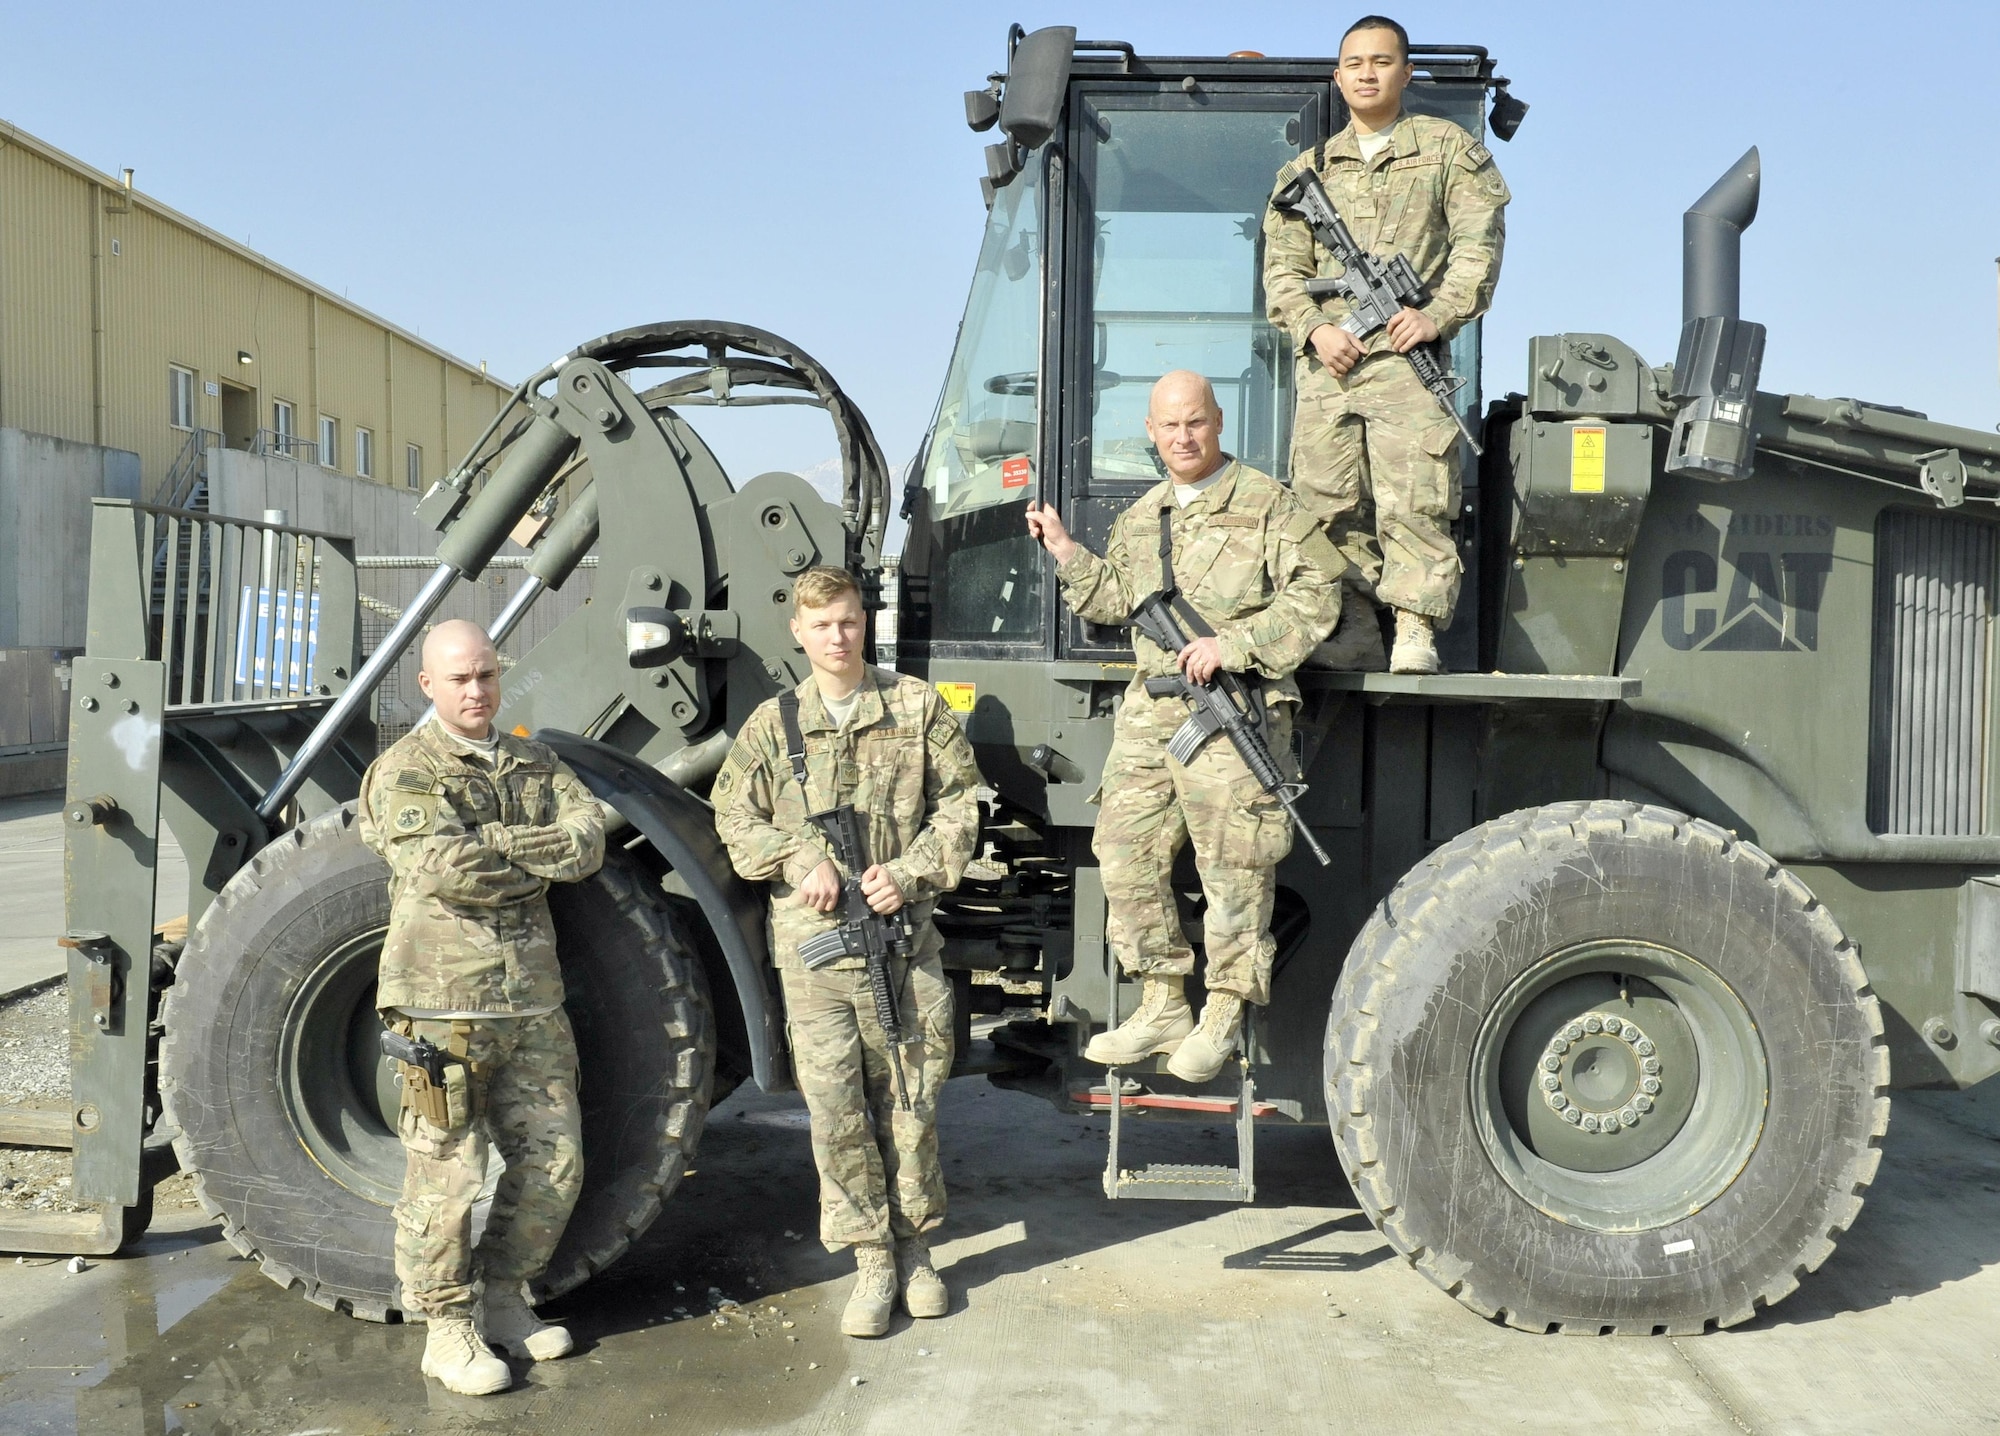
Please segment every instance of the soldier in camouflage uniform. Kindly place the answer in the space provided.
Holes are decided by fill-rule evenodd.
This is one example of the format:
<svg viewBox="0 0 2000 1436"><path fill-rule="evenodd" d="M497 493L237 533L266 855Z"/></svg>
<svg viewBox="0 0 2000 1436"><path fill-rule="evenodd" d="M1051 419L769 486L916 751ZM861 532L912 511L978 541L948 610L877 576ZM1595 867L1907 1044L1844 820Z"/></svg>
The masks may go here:
<svg viewBox="0 0 2000 1436"><path fill-rule="evenodd" d="M1369 15L1348 29L1335 78L1353 118L1339 133L1278 171L1278 190L1306 169L1314 170L1360 246L1381 257L1402 252L1433 295L1422 309L1407 308L1363 344L1336 326L1348 313L1345 300L1310 298L1305 281L1340 274L1340 263L1318 244L1304 218L1271 205L1264 220L1264 280L1270 321L1290 337L1296 358L1297 410L1291 456L1293 492L1323 521L1354 572L1336 638L1313 662L1317 665L1380 669L1384 661L1369 594L1396 614L1396 642L1387 666L1398 672L1437 672L1433 628L1449 625L1462 569L1450 527L1461 505L1459 430L1400 355L1421 343L1450 336L1489 307L1498 277L1508 190L1485 146L1448 120L1401 111L1401 95L1411 76L1406 33L1393 20Z"/></svg>
<svg viewBox="0 0 2000 1436"><path fill-rule="evenodd" d="M859 1280L842 1316L843 1333L866 1337L885 1335L898 1294L912 1317L942 1317L950 1299L931 1262L926 1239L945 1215L945 1193L937 1149L936 1103L952 1064L953 994L941 967L942 941L930 919L937 896L956 886L974 853L979 825L976 764L956 718L929 684L864 664L865 617L854 578L839 569L814 568L796 581L793 629L814 671L790 696L806 776L797 778L782 699L767 700L746 721L711 791L719 832L741 877L770 884L770 944L782 980L796 1077L808 1106L820 1191L820 1237L829 1250L855 1247ZM884 914L911 907L916 953L899 978L898 1013L915 1040L893 1049L877 1017L862 957L845 957L808 971L799 955L800 944L839 925L843 880L825 841L807 815L852 803L864 822L869 867L859 877L871 909ZM901 1064L910 1101L906 1110L895 1099L891 1064Z"/></svg>
<svg viewBox="0 0 2000 1436"><path fill-rule="evenodd" d="M497 655L483 630L458 619L434 628L424 644L421 685L436 707L436 720L419 726L369 765L358 804L361 837L391 865L391 918L381 957L377 1003L386 1022L405 1035L425 1039L454 1056L440 1090L416 1066L401 1066L404 1101L398 1128L407 1159L402 1198L396 1208L395 1263L406 1309L429 1321L423 1372L462 1394L487 1394L510 1385L509 1368L484 1345L482 1336L527 1359L553 1359L572 1350L568 1331L541 1323L526 1303L524 1286L546 1268L581 1188L582 1162L576 1052L545 892L551 882L579 881L602 865L605 827L597 802L549 748L493 730L499 688ZM472 1212L484 1178L489 1141L506 1162L477 1251L472 1245Z"/></svg>
<svg viewBox="0 0 2000 1436"><path fill-rule="evenodd" d="M1270 933L1276 866L1293 844L1289 818L1224 737L1212 738L1185 766L1167 753L1168 741L1189 715L1184 699L1148 696L1144 680L1180 669L1201 682L1222 668L1245 675L1267 710L1270 747L1286 763L1298 690L1291 674L1335 623L1342 562L1313 517L1277 481L1221 452L1222 417L1209 382L1179 370L1154 386L1147 426L1171 477L1147 492L1116 520L1103 558L1074 542L1053 508L1030 505L1028 527L1058 562L1057 574L1071 610L1092 623L1123 624L1142 598L1163 586L1162 529L1170 528L1173 581L1213 633L1171 654L1134 630L1137 671L1123 698L1100 788L1102 807L1093 840L1108 903L1108 939L1125 971L1142 977L1143 1000L1125 1023L1092 1039L1085 1056L1119 1066L1165 1052L1173 1075L1195 1082L1214 1078L1238 1042L1243 1003L1267 1004L1275 945ZM1183 988L1194 958L1178 916L1170 874L1182 841L1191 839L1208 907L1203 922L1208 997L1197 1028Z"/></svg>

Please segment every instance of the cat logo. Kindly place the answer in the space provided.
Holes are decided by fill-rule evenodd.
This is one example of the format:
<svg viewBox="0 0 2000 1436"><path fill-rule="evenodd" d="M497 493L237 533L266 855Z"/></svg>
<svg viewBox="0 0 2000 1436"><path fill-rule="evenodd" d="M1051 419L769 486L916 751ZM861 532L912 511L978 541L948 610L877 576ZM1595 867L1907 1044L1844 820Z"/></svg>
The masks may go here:
<svg viewBox="0 0 2000 1436"><path fill-rule="evenodd" d="M1662 568L1661 629L1666 644L1677 651L1732 652L1816 652L1820 606L1834 557L1826 550L1795 552L1744 550L1725 555L1731 569L1726 599L1719 602L1723 567L1714 552L1689 549L1669 554Z"/></svg>

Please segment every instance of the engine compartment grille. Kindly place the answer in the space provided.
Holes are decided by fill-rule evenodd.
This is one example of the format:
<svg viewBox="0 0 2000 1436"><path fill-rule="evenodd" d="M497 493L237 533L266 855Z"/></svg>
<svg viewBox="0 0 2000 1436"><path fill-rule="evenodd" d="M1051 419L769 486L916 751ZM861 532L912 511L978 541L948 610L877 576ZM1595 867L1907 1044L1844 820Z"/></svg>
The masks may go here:
<svg viewBox="0 0 2000 1436"><path fill-rule="evenodd" d="M2000 579L2000 526L1950 514L1894 507L1881 512L1876 526L1875 605L1869 765L1869 823L1875 833L1967 837L1987 833L1987 769L1990 649L1995 585Z"/></svg>

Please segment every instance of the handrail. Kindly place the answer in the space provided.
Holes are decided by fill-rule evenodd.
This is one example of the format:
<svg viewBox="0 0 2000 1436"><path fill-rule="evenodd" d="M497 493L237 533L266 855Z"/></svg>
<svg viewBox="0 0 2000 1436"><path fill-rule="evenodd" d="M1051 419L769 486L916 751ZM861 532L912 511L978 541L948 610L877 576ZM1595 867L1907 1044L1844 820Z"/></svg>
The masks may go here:
<svg viewBox="0 0 2000 1436"><path fill-rule="evenodd" d="M205 475L205 455L208 449L223 446L224 436L218 431L197 427L187 432L187 437L154 496L154 504L161 507L179 509L184 507L195 486Z"/></svg>
<svg viewBox="0 0 2000 1436"><path fill-rule="evenodd" d="M248 452L262 456L276 455L301 462L319 464L317 441L268 429L258 429L252 439Z"/></svg>

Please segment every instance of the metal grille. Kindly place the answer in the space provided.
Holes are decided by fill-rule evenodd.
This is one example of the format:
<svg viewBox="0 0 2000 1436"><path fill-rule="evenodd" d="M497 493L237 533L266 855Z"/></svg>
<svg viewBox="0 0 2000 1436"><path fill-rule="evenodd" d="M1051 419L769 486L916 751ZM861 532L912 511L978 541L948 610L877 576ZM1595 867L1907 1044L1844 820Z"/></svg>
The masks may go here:
<svg viewBox="0 0 2000 1436"><path fill-rule="evenodd" d="M1877 519L1875 637L1870 736L1869 817L1874 832L1890 834L1956 836L1985 834L1989 695L1989 653L1996 579L2000 579L2000 527L1963 517L1908 509L1887 509Z"/></svg>

